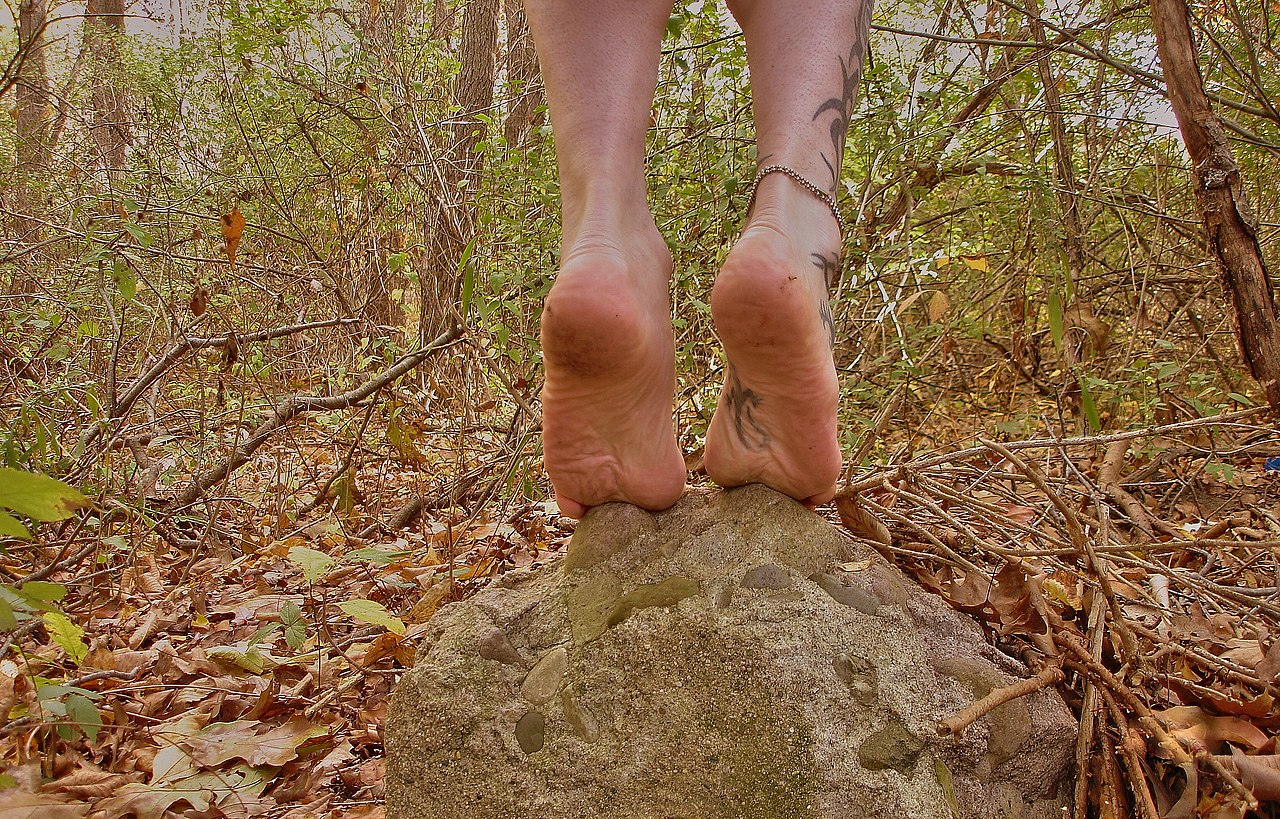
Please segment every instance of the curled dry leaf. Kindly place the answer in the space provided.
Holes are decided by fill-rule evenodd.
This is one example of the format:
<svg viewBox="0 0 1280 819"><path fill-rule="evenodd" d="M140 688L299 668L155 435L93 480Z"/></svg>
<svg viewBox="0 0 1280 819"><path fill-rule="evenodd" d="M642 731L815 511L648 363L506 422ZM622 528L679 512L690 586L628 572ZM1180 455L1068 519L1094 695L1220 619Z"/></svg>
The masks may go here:
<svg viewBox="0 0 1280 819"><path fill-rule="evenodd" d="M130 776L104 771L94 768L82 768L73 773L62 776L44 785L41 789L43 793L62 794L82 800L99 799L112 795L120 788L134 780Z"/></svg>
<svg viewBox="0 0 1280 819"><path fill-rule="evenodd" d="M1263 683L1272 683L1280 673L1280 640L1276 640L1266 652L1262 659L1254 669Z"/></svg>
<svg viewBox="0 0 1280 819"><path fill-rule="evenodd" d="M1223 742L1231 742L1248 746L1256 750L1267 744L1268 738L1263 732L1251 723L1235 717L1215 716L1196 706L1177 706L1154 713L1167 725L1170 734L1184 745L1213 752L1218 750Z"/></svg>
<svg viewBox="0 0 1280 819"><path fill-rule="evenodd" d="M858 497L854 496L838 497L835 502L842 524L853 533L858 536L885 546L891 545L892 541L889 529L878 517L867 510L858 502Z"/></svg>
<svg viewBox="0 0 1280 819"><path fill-rule="evenodd" d="M1280 800L1280 755L1250 756L1233 747L1230 756L1218 756L1217 759L1236 774L1241 781L1253 794L1258 800Z"/></svg>
<svg viewBox="0 0 1280 819"><path fill-rule="evenodd" d="M236 205L232 208L231 212L220 217L220 224L230 265L233 269L236 255L246 224L245 218Z"/></svg>

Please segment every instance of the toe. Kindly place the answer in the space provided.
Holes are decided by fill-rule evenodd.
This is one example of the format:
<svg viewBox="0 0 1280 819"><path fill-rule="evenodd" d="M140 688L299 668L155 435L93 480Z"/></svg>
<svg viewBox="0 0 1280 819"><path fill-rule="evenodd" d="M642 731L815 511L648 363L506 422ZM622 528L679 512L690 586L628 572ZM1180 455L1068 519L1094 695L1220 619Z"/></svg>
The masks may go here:
<svg viewBox="0 0 1280 819"><path fill-rule="evenodd" d="M567 517L580 520L585 514L588 507L557 492L555 494L556 503L561 515Z"/></svg>

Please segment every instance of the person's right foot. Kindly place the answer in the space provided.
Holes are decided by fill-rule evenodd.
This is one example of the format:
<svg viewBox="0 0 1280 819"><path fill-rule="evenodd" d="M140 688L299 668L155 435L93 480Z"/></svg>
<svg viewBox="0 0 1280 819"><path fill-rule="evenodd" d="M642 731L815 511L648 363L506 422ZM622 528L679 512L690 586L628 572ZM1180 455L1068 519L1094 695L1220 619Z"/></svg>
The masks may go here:
<svg viewBox="0 0 1280 819"><path fill-rule="evenodd" d="M544 462L562 514L580 519L588 508L612 501L624 501L649 510L667 509L683 494L686 471L673 429L674 345L667 288L672 266L670 253L652 224L625 244L580 235L565 254L559 275L545 302L540 328L546 375L542 393Z"/></svg>

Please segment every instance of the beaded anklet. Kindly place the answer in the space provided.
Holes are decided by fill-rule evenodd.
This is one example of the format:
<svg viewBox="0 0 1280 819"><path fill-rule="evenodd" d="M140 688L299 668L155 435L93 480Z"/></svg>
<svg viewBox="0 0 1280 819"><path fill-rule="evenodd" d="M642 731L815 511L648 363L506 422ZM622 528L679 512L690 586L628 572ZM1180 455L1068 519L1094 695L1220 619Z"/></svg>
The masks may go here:
<svg viewBox="0 0 1280 819"><path fill-rule="evenodd" d="M769 165L761 168L753 179L746 212L749 214L755 202L760 182L767 175L775 172L782 173L792 179L829 207L837 222L838 228L842 237L847 234L847 226L839 210L836 200L829 193L815 185L798 172L786 166L780 165Z"/></svg>

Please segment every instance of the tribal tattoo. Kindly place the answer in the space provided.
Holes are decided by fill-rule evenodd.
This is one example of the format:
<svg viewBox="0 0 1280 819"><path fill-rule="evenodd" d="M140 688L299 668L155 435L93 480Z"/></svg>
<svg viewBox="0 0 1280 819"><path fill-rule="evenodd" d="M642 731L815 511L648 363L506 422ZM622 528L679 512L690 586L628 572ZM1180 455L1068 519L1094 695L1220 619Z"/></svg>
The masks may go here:
<svg viewBox="0 0 1280 819"><path fill-rule="evenodd" d="M743 385L730 364L724 400L731 413L736 433L740 441L747 449L758 452L764 450L770 442L770 434L755 420L754 413L762 402L762 397Z"/></svg>
<svg viewBox="0 0 1280 819"><path fill-rule="evenodd" d="M814 266L818 268L822 272L825 286L829 290L834 282L839 271L839 252L833 253L829 256L824 254L815 252L810 254Z"/></svg>
<svg viewBox="0 0 1280 819"><path fill-rule="evenodd" d="M821 270L827 290L829 291L839 271L839 258L838 253L834 253L829 256L821 253L810 253L814 266ZM830 346L834 349L835 343L835 333L833 317L828 299L825 292L819 302L818 309L820 318L828 334Z"/></svg>
<svg viewBox="0 0 1280 819"><path fill-rule="evenodd" d="M865 27L860 27L860 33L855 39L847 58L841 58L842 85L841 94L824 101L811 118L815 121L828 112L835 113L829 126L834 155L831 159L824 152L820 154L831 175L830 193L836 194L842 154L856 95L860 80L866 48L865 37Z"/></svg>

